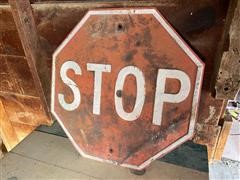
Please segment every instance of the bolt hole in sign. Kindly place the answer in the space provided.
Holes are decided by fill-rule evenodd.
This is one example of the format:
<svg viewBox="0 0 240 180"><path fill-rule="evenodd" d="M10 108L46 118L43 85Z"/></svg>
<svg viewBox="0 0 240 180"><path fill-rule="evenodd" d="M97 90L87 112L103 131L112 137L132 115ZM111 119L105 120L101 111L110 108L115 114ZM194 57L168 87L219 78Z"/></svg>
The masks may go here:
<svg viewBox="0 0 240 180"><path fill-rule="evenodd" d="M52 87L52 97L51 110L73 144L82 156L93 159L112 163L138 170L145 168L150 162L164 155L192 137L194 130L204 68L204 64L174 30L158 11L152 8L141 9L116 9L92 10L87 13L53 54Z"/></svg>

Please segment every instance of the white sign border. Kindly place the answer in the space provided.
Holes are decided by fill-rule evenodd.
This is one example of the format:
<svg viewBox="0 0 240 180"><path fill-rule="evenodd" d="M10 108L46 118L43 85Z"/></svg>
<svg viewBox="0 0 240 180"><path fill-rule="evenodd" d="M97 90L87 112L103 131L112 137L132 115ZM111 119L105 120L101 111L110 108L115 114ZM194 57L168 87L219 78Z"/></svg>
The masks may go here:
<svg viewBox="0 0 240 180"><path fill-rule="evenodd" d="M201 60L191 49L158 11L157 9L153 8L130 8L126 9L115 9L93 10L89 10L86 14L82 19L75 27L67 37L56 50L53 55L52 70L51 107L51 111L67 135L74 146L82 156L91 159L111 163L121 165L121 166L133 169L140 170L147 166L153 161L157 159L170 151L174 149L186 141L192 138L194 132L196 117L197 119L197 112L200 96L203 78L204 69L205 65ZM194 93L193 98L191 115L188 134L180 138L166 148L147 160L138 166L127 164L120 164L117 162L96 157L90 155L83 152L79 146L75 142L73 138L69 132L64 126L54 109L55 85L55 71L56 57L60 52L80 29L88 19L92 15L112 15L115 14L149 14L153 15L171 36L176 42L191 59L195 63L197 67L197 72Z"/></svg>

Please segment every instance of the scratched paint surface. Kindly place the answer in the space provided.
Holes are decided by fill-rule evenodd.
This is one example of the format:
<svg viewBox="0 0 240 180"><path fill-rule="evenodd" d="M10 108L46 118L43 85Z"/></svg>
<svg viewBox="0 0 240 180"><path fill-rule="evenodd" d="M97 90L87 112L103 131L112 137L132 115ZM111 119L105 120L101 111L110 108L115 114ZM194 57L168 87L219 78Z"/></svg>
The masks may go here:
<svg viewBox="0 0 240 180"><path fill-rule="evenodd" d="M57 113L62 123L71 135L79 148L85 153L106 160L110 160L120 164L129 164L138 166L174 142L188 133L190 118L192 111L192 102L196 77L197 67L155 18L152 14L147 14L141 15L129 14L127 15L95 15L91 16L56 57L55 72L56 70L55 86L54 109ZM116 112L114 102L115 83L120 70L127 66L136 66L143 72L145 79L146 96L145 101L140 117L136 120L130 122L122 119ZM158 69L175 69L184 71L190 77L191 87L190 92L187 98L183 101L179 103L164 103L163 110L163 117L161 126L153 125L152 120L157 74ZM77 76L71 69L67 73L68 77L72 79L77 85L81 93L81 103L77 109L73 111L67 111L62 108L57 100L58 98L58 92L64 94L67 102L73 101L73 95L71 89L64 83L59 75L60 69L63 63L70 60L77 62L81 68L82 74ZM94 115L92 112L93 107L94 73L87 70L87 63L111 64L111 73L102 73L102 86L100 111L100 115ZM123 99L123 107L126 112L131 112L135 104L136 90L136 82L134 76L128 76L125 81L123 90L119 94ZM178 92L180 88L180 84L178 80L174 79L167 79L165 92L173 94Z"/></svg>

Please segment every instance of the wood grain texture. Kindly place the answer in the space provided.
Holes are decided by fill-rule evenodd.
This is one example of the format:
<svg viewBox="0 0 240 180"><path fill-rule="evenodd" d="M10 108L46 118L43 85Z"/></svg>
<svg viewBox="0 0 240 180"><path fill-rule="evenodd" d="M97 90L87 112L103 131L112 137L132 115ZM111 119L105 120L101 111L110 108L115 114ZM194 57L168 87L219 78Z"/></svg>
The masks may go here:
<svg viewBox="0 0 240 180"><path fill-rule="evenodd" d="M13 148L35 129L39 124L51 125L51 120L48 112L46 116L43 106L44 105L39 98L39 89L36 89L36 73L34 74L29 67L29 62L25 56L17 30L16 26L13 20L11 13L7 15L4 11L1 11L0 20L0 68L0 116L0 122L1 154L1 158L3 155L3 151L5 148L8 152ZM25 39L25 41L29 41L28 54L35 46L30 41ZM42 66L42 63L30 62L30 65L38 65ZM24 33L30 38L29 34ZM42 59L38 58L39 62ZM49 74L45 74L46 77ZM51 82L49 80L45 82ZM26 32L31 34L31 32Z"/></svg>
<svg viewBox="0 0 240 180"><path fill-rule="evenodd" d="M28 135L38 126L41 124L45 124L49 125L51 122L50 120L44 113L43 107L41 106L40 99L35 97L28 97L20 95L16 95L2 94L0 97L0 136L8 152L13 148L20 142Z"/></svg>
<svg viewBox="0 0 240 180"><path fill-rule="evenodd" d="M0 94L1 92L8 93L13 93L30 96L38 97L38 93L35 87L34 81L28 65L27 62L26 58L20 56L0 55L0 65L1 63L0 70L0 77L1 75L0 82Z"/></svg>
<svg viewBox="0 0 240 180"><path fill-rule="evenodd" d="M229 117L225 117L223 126L222 126L221 130L217 143L215 150L213 159L216 160L221 160L224 149L230 132L232 124L233 123L232 120L231 116Z"/></svg>
<svg viewBox="0 0 240 180"><path fill-rule="evenodd" d="M20 95L10 94L6 94L2 93L1 95L0 93L0 100L1 100L7 114L8 118L9 119L13 122L29 125L34 126L39 126L40 124L47 125L51 124L51 122L49 118L44 114L44 110L43 108L39 97L24 96Z"/></svg>
<svg viewBox="0 0 240 180"><path fill-rule="evenodd" d="M2 144L0 149L1 155L3 158L5 147L8 152L13 148L35 129L38 125L43 124L48 125L51 123L50 119L46 116L37 93L31 73L25 57L20 56L6 55L0 55L0 105L1 103L0 110L0 137L2 140Z"/></svg>
<svg viewBox="0 0 240 180"><path fill-rule="evenodd" d="M7 152L11 150L27 136L38 126L42 124L45 125L49 125L53 122L45 114L39 97L35 97L23 95L5 93L1 92L0 95L0 139L2 139L2 142L6 148Z"/></svg>
<svg viewBox="0 0 240 180"><path fill-rule="evenodd" d="M47 63L47 59L44 51L41 46L34 19L30 3L28 0L24 1L13 0L9 0L9 5L10 3L12 13L18 32L21 41L26 57L31 73L33 77L35 86L46 114L50 119L51 117L49 110L48 104L50 104L50 74L48 70Z"/></svg>
<svg viewBox="0 0 240 180"><path fill-rule="evenodd" d="M227 50L223 49L225 47L220 47L218 58L220 59L218 64L216 66L217 72L217 76L215 80L215 82L216 98L223 99L234 99L238 92L240 88L240 33L239 35L240 29L240 1L234 0L233 0L230 6L224 33L223 34L222 42L222 46L228 46L225 44L229 44Z"/></svg>
<svg viewBox="0 0 240 180"><path fill-rule="evenodd" d="M14 145L19 143L19 141L15 131L9 119L8 118L6 111L3 104L2 105L2 101L0 101L0 126L1 124L0 130L0 134L4 144L7 149L7 150L11 150L14 146Z"/></svg>

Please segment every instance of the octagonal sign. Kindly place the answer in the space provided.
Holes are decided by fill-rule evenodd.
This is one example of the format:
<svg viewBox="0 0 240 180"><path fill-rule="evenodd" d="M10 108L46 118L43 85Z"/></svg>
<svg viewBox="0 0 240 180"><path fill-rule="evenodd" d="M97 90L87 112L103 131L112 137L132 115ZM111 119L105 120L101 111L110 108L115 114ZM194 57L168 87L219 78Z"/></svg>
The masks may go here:
<svg viewBox="0 0 240 180"><path fill-rule="evenodd" d="M202 62L194 53L156 9L149 8L137 9L109 9L89 11L82 19L54 53L53 58L52 87L52 97L51 110L80 154L85 157L112 163L135 169L141 169L147 166L151 161L164 155L192 137L195 123L202 81L204 66Z"/></svg>

